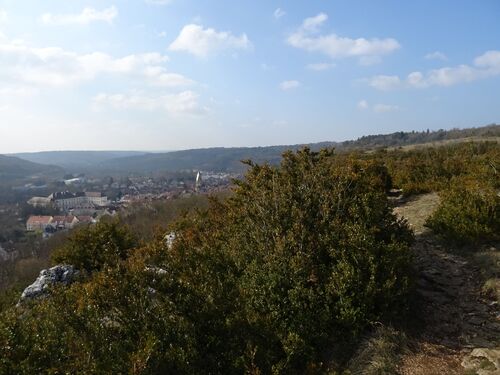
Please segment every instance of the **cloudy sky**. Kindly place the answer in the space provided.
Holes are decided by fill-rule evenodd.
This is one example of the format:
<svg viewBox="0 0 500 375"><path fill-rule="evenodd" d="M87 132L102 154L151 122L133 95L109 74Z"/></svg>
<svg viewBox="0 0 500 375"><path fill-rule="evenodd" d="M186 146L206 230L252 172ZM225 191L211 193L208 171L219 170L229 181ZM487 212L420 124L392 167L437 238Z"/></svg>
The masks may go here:
<svg viewBox="0 0 500 375"><path fill-rule="evenodd" d="M342 1L312 0L308 1L150 0L0 0L0 153L23 151L85 149L169 150L215 146L249 146L352 139L362 135L398 131L477 126L500 121L500 2L496 0Z"/></svg>

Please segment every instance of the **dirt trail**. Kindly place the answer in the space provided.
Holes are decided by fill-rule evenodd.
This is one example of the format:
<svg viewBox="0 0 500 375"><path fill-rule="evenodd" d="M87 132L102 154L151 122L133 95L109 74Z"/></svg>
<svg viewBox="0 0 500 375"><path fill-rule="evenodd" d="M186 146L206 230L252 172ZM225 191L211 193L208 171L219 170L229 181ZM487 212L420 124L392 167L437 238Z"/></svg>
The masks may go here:
<svg viewBox="0 0 500 375"><path fill-rule="evenodd" d="M403 355L399 370L400 374L409 375L455 374L500 375L500 324L498 304L483 297L481 293L481 282L478 269L465 257L452 252L442 247L432 233L423 227L425 220L439 202L436 194L427 194L396 207L396 212L407 219L415 231L417 237L414 248L417 277L416 285L417 299L416 308L418 315L419 327L413 335L410 351Z"/></svg>

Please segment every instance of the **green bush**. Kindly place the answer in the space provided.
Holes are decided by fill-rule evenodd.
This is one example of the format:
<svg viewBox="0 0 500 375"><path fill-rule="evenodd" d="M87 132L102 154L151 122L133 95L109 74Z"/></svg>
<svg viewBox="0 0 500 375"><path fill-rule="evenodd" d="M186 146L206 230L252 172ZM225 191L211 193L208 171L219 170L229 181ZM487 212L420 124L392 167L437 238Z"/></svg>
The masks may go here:
<svg viewBox="0 0 500 375"><path fill-rule="evenodd" d="M441 191L441 202L439 206L432 216L427 220L426 225L443 238L457 244L469 244L498 239L500 235L500 197L495 189L482 181L467 181L463 179L453 180L452 186L447 190Z"/></svg>
<svg viewBox="0 0 500 375"><path fill-rule="evenodd" d="M306 149L295 153L285 153L280 168L254 165L230 201L231 235L225 240L231 244L230 253L241 273L239 285L247 318L272 345L255 341L256 357L262 360L261 367L265 372L271 369L281 372L288 372L306 363L317 361L322 347L354 337L370 322L401 312L405 307L405 298L409 283L408 270L410 259L408 248L412 236L405 223L396 220L384 194L389 185L386 170L367 161L338 159L329 151L314 153Z"/></svg>
<svg viewBox="0 0 500 375"><path fill-rule="evenodd" d="M128 230L123 226L119 225L115 220L111 222L101 222L94 226L88 226L76 229L67 240L63 246L55 250L52 256L52 262L57 263L70 264L89 273L103 268L106 266L112 266L117 265L118 261L126 259L129 255L130 250L136 246L137 242Z"/></svg>

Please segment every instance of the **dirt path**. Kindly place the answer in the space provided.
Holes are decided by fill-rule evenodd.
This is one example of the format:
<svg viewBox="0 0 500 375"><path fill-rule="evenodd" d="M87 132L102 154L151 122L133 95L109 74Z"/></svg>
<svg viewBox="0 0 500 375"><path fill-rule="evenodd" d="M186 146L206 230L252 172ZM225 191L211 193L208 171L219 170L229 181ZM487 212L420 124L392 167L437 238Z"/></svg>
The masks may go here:
<svg viewBox="0 0 500 375"><path fill-rule="evenodd" d="M449 251L441 246L433 235L422 226L426 218L438 203L438 195L431 194L421 196L396 208L398 214L408 219L416 233L417 239L413 248L415 255L415 263L417 274L416 288L417 300L415 307L418 318L419 328L413 333L409 352L403 355L399 368L400 374L408 375L457 374L500 375L500 326L498 303L482 298L481 291L482 284L479 274L479 270L465 257Z"/></svg>

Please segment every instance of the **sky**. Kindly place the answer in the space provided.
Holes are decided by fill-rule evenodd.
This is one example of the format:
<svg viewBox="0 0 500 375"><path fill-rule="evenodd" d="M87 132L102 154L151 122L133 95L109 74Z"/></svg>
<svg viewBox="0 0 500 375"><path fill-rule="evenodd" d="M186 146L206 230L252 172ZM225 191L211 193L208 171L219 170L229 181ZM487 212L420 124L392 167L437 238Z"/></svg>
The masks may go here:
<svg viewBox="0 0 500 375"><path fill-rule="evenodd" d="M500 121L500 0L343 1L325 0L293 1L163 0L0 0L0 153L57 150L132 150L155 151L220 146L258 146L347 140L364 135L416 130L480 126Z"/></svg>

